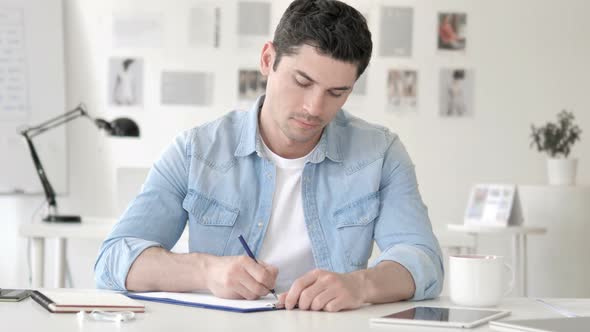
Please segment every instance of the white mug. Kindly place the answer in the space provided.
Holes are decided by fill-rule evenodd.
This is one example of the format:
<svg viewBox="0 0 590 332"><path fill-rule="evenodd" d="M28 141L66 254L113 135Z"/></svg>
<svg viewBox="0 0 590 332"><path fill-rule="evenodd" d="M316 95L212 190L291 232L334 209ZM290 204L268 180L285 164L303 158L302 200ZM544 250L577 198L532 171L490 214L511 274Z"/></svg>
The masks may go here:
<svg viewBox="0 0 590 332"><path fill-rule="evenodd" d="M484 306L494 306L499 304L502 298L512 291L514 284L514 279L507 283L507 270L512 276L512 271L511 267L504 263L504 257L491 255L457 255L449 257L449 284L451 301L458 305L483 307Z"/></svg>

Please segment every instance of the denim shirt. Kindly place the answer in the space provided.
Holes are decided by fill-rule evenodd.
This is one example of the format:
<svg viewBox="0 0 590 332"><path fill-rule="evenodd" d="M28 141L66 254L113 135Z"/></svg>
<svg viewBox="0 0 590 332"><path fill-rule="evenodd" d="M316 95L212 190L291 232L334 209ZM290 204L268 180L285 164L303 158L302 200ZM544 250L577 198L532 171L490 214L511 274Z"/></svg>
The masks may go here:
<svg viewBox="0 0 590 332"><path fill-rule="evenodd" d="M276 171L274 165L264 157L262 144L258 131L258 113L265 96L261 96L249 112L233 111L214 121L184 132L178 136L152 167L140 193L131 203L102 245L95 266L95 277L98 288L123 290L130 266L142 251L149 247L160 246L169 250L176 244L188 221L189 251L219 255L245 255L237 236L243 234L256 256L260 251L271 214ZM442 289L443 271L440 247L431 227L426 208L419 193L413 164L398 137L386 128L370 124L341 110L324 130L317 147L305 165L302 176L302 196L305 220L317 268L342 273L367 268L374 241L382 251L371 267L383 261L397 261L411 273L416 286L414 300L436 297Z"/></svg>

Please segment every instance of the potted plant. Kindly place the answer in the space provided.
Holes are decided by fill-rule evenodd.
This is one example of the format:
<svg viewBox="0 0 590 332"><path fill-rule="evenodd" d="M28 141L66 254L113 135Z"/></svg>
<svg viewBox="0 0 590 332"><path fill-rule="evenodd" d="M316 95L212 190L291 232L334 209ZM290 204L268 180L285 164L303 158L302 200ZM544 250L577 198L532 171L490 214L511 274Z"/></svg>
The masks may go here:
<svg viewBox="0 0 590 332"><path fill-rule="evenodd" d="M548 180L549 184L554 185L571 185L575 184L575 180L577 167L577 159L573 158L568 158L574 143L580 139L581 129L573 123L574 119L573 113L563 110L557 116L557 123L548 122L545 126L537 127L531 125L532 130L531 139L532 137L531 147L535 146L537 150L548 154L547 164Z"/></svg>

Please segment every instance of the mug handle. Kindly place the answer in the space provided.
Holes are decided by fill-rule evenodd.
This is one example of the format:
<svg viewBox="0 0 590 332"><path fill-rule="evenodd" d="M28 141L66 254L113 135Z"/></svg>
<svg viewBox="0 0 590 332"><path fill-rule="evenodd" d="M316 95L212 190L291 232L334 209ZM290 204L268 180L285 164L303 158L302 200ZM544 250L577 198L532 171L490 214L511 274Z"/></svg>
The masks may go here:
<svg viewBox="0 0 590 332"><path fill-rule="evenodd" d="M509 284L508 283L508 288L503 295L503 297L505 297L513 291L515 286L515 276L513 272L513 270L511 266L505 263L504 262L504 267L508 270L511 276L511 280Z"/></svg>

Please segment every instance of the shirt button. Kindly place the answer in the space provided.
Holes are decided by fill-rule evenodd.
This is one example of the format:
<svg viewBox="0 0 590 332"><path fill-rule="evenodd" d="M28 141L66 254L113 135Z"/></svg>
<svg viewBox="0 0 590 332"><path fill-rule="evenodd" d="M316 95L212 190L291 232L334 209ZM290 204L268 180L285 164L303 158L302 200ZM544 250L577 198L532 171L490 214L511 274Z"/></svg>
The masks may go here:
<svg viewBox="0 0 590 332"><path fill-rule="evenodd" d="M263 225L262 221L261 223L260 221L257 225L258 227L262 227Z"/></svg>

